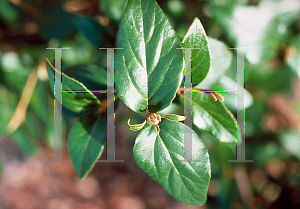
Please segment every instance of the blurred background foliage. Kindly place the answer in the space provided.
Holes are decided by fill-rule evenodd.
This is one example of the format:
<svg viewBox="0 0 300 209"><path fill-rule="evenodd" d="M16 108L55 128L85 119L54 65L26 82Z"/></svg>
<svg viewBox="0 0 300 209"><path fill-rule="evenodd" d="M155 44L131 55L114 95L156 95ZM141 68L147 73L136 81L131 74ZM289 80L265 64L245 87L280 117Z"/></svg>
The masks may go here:
<svg viewBox="0 0 300 209"><path fill-rule="evenodd" d="M246 159L255 160L251 164L227 163L235 158L235 145L218 143L207 135L196 130L209 149L212 169L212 178L209 189L207 203L202 207L190 207L177 203L157 188L153 193L164 194L168 201L155 196L154 201L142 192L135 194L139 201L118 197L117 204L112 192L106 201L101 193L88 201L97 203L99 208L124 208L125 204L136 205L132 208L300 208L300 80L300 2L296 0L216 0L209 1L188 0L161 0L157 2L168 17L181 41L194 17L199 17L209 38L212 61L209 75L197 88L236 90L236 63L237 51L229 47L250 47L245 52L245 111ZM50 153L53 145L54 129L54 101L46 70L45 58L54 61L54 50L46 50L47 47L68 47L72 49L62 51L62 68L65 73L80 80L91 88L106 87L102 76L93 74L99 69L106 70L106 51L97 47L114 47L119 23L128 0L82 0L78 1L64 0L0 0L0 160L0 170L2 177L0 184L0 208L39 208L39 200L23 202L25 191L17 200L11 197L21 186L11 186L8 180L22 179L25 171L30 174L32 166L27 170L22 164L27 165L28 159L41 159L43 163L50 155L40 155L44 152ZM126 122L130 117L133 124L142 122L146 116L131 112L121 103L116 113L116 147L120 136L125 138L126 144L119 153L119 159L125 159L125 163L111 173L110 179L114 179L114 175L135 171L134 164L126 164L126 156L132 162L132 146L136 134L128 131ZM78 115L64 108L63 127L63 138L67 138L70 127ZM226 93L225 104L236 115L236 94ZM163 112L183 112L179 104L175 103ZM71 204L67 195L60 195L60 204ZM23 183L35 188L30 182L28 175ZM101 169L95 169L91 175L97 176ZM124 181L123 177L119 177L118 183L123 185ZM42 164L36 169L41 169L47 165ZM109 166L105 164L106 172L109 172ZM96 95L103 101L105 96ZM51 208L50 203L42 208ZM80 208L78 204L69 208ZM16 166L13 173L11 165ZM104 203L96 202L102 198ZM98 176L98 183L103 184ZM22 203L30 206L21 207ZM87 197L83 195L82 203ZM93 207L85 205L81 208ZM94 78L95 83L89 81ZM145 185L143 190L149 189Z"/></svg>

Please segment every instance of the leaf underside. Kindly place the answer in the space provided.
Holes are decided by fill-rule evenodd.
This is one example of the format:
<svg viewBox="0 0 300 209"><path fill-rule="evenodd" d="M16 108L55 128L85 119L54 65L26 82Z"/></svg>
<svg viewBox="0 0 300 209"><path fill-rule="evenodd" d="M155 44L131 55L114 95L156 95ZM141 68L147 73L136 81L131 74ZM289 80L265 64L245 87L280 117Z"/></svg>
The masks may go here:
<svg viewBox="0 0 300 209"><path fill-rule="evenodd" d="M62 105L63 105L70 110L75 111L73 112L80 113L90 111L90 110L95 108L98 106L100 106L100 102L95 95L86 88L83 84L72 78L56 70L53 66L49 61L47 58L46 63L46 64L49 80L52 90L54 90L54 72L60 74L61 74L62 86L62 91L83 91L86 93L79 93L71 92L73 93L62 92Z"/></svg>
<svg viewBox="0 0 300 209"><path fill-rule="evenodd" d="M72 163L79 178L83 178L90 172L101 155L104 148L104 144L106 136L106 118L98 116L87 115L80 118L75 124L71 130L68 143L68 148Z"/></svg>

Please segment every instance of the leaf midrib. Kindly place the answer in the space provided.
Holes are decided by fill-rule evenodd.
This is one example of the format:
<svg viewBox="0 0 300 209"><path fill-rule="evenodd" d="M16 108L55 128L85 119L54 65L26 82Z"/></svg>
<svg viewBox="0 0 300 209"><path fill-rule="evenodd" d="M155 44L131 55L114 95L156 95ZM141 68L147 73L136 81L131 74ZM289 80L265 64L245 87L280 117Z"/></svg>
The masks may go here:
<svg viewBox="0 0 300 209"><path fill-rule="evenodd" d="M100 115L98 118L97 116L97 119L94 123L92 127L92 129L86 141L86 143L82 153L83 153L82 156L81 167L80 167L82 171L83 166L83 163L84 159L83 161L88 145L89 144L91 139L96 127L97 126L100 119Z"/></svg>
<svg viewBox="0 0 300 209"><path fill-rule="evenodd" d="M192 166L189 161L187 161L188 163L191 167L196 175L202 180L203 180L201 177ZM163 131L167 134L171 136L171 137L177 141L179 141L182 145L183 143L182 142L178 140L169 133L162 129L160 130ZM175 152L168 149L167 148L165 144L163 143L166 149L170 152L177 154L181 156L180 154ZM171 159L171 156L170 157Z"/></svg>
<svg viewBox="0 0 300 209"><path fill-rule="evenodd" d="M89 95L94 99L92 100L90 99L92 98L86 98L86 99L93 101L91 102L96 101L96 102L99 106L101 103L95 95L82 83L71 77L70 77L63 72L60 72L55 68L54 67L50 61L46 58L46 61L49 65L52 70L60 74L61 76L61 80L64 76L65 77L68 79L73 81L82 87L88 94Z"/></svg>
<svg viewBox="0 0 300 209"><path fill-rule="evenodd" d="M220 123L216 118L203 108L195 102L194 102L198 108L199 107L201 109L203 110L201 111L207 112L214 120L215 121L227 131L230 135L235 136L231 134L223 125L223 124ZM190 102L192 101L186 98L186 100L190 101Z"/></svg>
<svg viewBox="0 0 300 209"><path fill-rule="evenodd" d="M176 170L177 174L179 175L183 185L185 185L185 186L193 198L196 200L199 198L197 197L195 197L192 191L191 192L189 186L186 185L181 176L181 174L178 170L176 166L175 166L173 162L172 157L171 157L169 152L171 152L173 151L168 150L168 149L162 139L160 135L157 135L156 139L158 136L159 138L167 151L168 151L168 154L171 160L170 160L172 164L172 165ZM154 159L154 163L155 169L156 167L157 168L156 163L156 162ZM170 136L173 138L175 138L172 135ZM166 131L162 130L160 131L163 131L167 133ZM174 153L178 154L180 153L173 152ZM171 171L170 169L169 173L170 175L170 171ZM199 175L195 172L197 175L197 176ZM155 152L156 151L152 152L155 153ZM158 173L157 169L156 170L157 172ZM155 157L153 158L155 159ZM170 189L170 186L169 187Z"/></svg>
<svg viewBox="0 0 300 209"><path fill-rule="evenodd" d="M145 59L145 68L144 70L146 71L146 75L149 75L148 74L147 67L147 55L146 46L147 44L145 39L144 22L144 14L146 13L149 7L149 3L147 6L147 8L145 12L145 13L143 13L142 8L142 1L140 5L139 3L141 14L142 12L142 29L143 27L142 33L144 45L145 49L144 47ZM147 85L147 94L146 99L147 109L148 107L148 94L149 90L148 89L149 89L148 82L148 76L147 76L146 87ZM155 5L154 7L154 19L155 17ZM152 38L149 38L149 42L151 39ZM155 31L155 28L154 29Z"/></svg>

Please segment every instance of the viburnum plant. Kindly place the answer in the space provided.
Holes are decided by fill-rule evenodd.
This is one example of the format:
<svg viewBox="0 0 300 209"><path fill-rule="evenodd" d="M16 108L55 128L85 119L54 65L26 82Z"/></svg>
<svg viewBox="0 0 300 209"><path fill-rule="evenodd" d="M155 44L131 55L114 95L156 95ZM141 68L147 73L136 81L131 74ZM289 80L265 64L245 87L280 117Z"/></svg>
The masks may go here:
<svg viewBox="0 0 300 209"><path fill-rule="evenodd" d="M195 126L222 142L235 143L238 131L237 122L232 114L223 103L224 97L216 92L192 92L192 101L184 101L184 48L200 48L192 51L192 87L197 86L204 80L210 70L211 56L207 37L199 19L195 18L181 43L164 13L154 0L129 0L127 7L122 18L117 35L116 48L123 48L115 51L115 98L120 100L134 112L145 112L147 119L141 124L131 125L129 117L128 124L130 129L139 132L136 138L133 153L136 163L150 176L155 180L175 199L189 205L202 205L206 202L208 186L211 178L211 170L208 152L204 143L192 129L181 122L185 120L184 116L173 114L160 115L161 111L170 106L174 99L182 105L192 104L192 119ZM76 112L80 117L70 131L68 143L68 148L72 163L79 178L84 178L92 169L104 150L106 138L106 106L112 105L112 101L106 100L106 96L92 93L92 89L106 89L107 85L106 77L107 73L104 68L90 66L76 79L70 74L61 73L62 77L62 90L72 90L83 91L87 93L62 93L62 104L65 110ZM193 160L185 160L184 134L191 134ZM47 69L51 86L54 87L54 72L59 73L47 59Z"/></svg>

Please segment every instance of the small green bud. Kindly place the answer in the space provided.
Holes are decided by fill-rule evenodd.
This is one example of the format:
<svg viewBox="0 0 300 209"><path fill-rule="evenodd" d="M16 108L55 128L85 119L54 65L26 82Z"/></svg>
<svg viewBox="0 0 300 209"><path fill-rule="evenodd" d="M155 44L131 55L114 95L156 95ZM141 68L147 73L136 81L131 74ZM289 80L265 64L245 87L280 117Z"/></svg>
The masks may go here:
<svg viewBox="0 0 300 209"><path fill-rule="evenodd" d="M187 118L184 116L182 116L174 114L168 114L164 116L166 117L166 119L173 121L183 121Z"/></svg>
<svg viewBox="0 0 300 209"><path fill-rule="evenodd" d="M134 131L138 131L142 129L146 123L146 120L141 124L130 125L130 118L128 121L128 125L130 129L130 130Z"/></svg>

